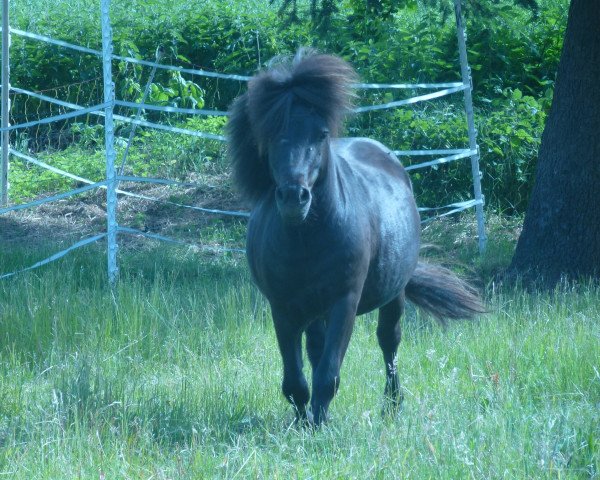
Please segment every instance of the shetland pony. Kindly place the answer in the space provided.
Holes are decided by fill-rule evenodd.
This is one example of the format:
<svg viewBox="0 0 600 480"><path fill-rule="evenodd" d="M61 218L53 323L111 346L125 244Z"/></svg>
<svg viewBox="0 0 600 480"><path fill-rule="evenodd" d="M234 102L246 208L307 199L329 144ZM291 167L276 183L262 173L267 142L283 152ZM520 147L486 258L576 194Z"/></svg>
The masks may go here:
<svg viewBox="0 0 600 480"><path fill-rule="evenodd" d="M340 138L336 135L351 104L351 84L357 79L353 70L345 61L333 56L301 52L291 61L281 63L250 79L247 92L236 99L231 108L227 132L234 179L239 191L252 208L247 235L247 257L254 282L269 301L283 365L282 393L294 407L297 420L321 424L326 419L329 406L340 384L340 370L357 315L379 308L377 335L386 368L385 396L389 406L396 408L403 399L396 369L396 355L401 336L400 321L406 298L440 320L471 317L483 311L482 304L472 288L447 269L419 261L420 237L420 220L408 175L392 151L377 141L365 138ZM312 369L312 398L303 372L302 333Z"/></svg>

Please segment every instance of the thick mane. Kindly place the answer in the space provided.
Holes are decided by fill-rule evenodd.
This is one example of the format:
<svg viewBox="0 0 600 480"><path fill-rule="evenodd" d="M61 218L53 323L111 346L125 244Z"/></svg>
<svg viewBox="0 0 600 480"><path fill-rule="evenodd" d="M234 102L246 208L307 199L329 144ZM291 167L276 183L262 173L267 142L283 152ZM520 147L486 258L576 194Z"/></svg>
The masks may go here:
<svg viewBox="0 0 600 480"><path fill-rule="evenodd" d="M333 136L338 132L344 116L350 110L352 95L351 85L357 77L351 66L341 59L330 55L306 54L301 51L292 61L282 62L251 79L248 85L248 91L234 102L230 110L230 117L227 129L229 145L229 152L233 166L234 181L243 197L252 204L256 203L265 191L271 187L272 181L270 177L266 155L266 147L269 140L278 134L289 119L292 104L297 101L309 107L324 118Z"/></svg>

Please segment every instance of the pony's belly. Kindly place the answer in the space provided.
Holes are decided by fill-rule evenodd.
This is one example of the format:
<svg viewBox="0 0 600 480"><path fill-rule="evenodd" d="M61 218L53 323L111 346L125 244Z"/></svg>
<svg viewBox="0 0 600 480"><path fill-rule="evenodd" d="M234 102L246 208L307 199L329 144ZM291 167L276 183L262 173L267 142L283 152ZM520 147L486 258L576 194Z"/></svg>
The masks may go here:
<svg viewBox="0 0 600 480"><path fill-rule="evenodd" d="M357 315L361 315L381 307L396 298L404 289L416 265L416 258L414 261L405 257L389 264L391 268L368 276L363 287L361 298L357 310Z"/></svg>
<svg viewBox="0 0 600 480"><path fill-rule="evenodd" d="M374 258L370 258L363 249L351 249L337 245L323 251L318 255L281 250L249 249L249 261L257 286L272 304L294 316L313 318L327 314L333 305L340 299L349 294L356 294L360 299L357 310L358 315L366 313L388 303L400 294L408 282L417 263L418 251L418 243L404 250L386 249Z"/></svg>
<svg viewBox="0 0 600 480"><path fill-rule="evenodd" d="M292 316L297 316L310 319L326 314L336 301L352 292L359 294L366 275L366 269L342 256L334 254L320 258L297 256L290 257L282 252L278 255L272 252L264 256L259 254L255 259L249 254L249 258L256 284L272 305L276 306L280 310L286 311ZM269 257L268 261L259 262L259 258L264 258Z"/></svg>
<svg viewBox="0 0 600 480"><path fill-rule="evenodd" d="M395 276L383 272L379 277L379 281L374 281L363 273L359 272L341 272L337 270L318 269L308 273L305 268L295 274L278 277L271 272L266 275L267 281L257 283L260 289L270 302L281 310L285 310L292 316L298 316L311 319L327 314L336 302L347 295L353 293L361 296L357 309L357 315L362 315L378 308L390 302L402 292L414 269L414 265L406 266L400 265Z"/></svg>
<svg viewBox="0 0 600 480"><path fill-rule="evenodd" d="M420 223L415 207L414 212L404 215L394 215L396 210L392 209L382 214L387 215L388 221L381 224L379 232L381 236L378 248L370 260L369 271L364 283L361 299L358 308L358 314L362 314L383 306L401 294L413 273L418 261L420 245ZM395 217L395 221L388 220Z"/></svg>

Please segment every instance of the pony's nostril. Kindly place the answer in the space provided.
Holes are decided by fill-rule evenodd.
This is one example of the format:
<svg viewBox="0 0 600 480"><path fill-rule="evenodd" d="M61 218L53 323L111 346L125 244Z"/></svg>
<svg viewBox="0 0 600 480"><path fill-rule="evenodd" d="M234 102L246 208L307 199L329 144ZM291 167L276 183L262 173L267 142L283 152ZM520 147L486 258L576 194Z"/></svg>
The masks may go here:
<svg viewBox="0 0 600 480"><path fill-rule="evenodd" d="M277 203L278 202L285 205L296 205L305 206L310 200L311 196L310 191L308 188L296 185L288 185L276 188L275 194Z"/></svg>
<svg viewBox="0 0 600 480"><path fill-rule="evenodd" d="M305 187L301 187L300 192L300 197L299 199L301 204L306 204L310 199L310 191Z"/></svg>

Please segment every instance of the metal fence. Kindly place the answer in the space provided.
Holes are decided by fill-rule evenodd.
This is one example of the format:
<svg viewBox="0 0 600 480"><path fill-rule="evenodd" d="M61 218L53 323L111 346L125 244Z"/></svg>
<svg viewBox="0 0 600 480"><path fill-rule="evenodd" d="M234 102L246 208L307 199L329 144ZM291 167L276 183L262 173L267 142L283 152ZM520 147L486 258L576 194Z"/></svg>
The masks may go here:
<svg viewBox="0 0 600 480"><path fill-rule="evenodd" d="M118 196L123 195L151 201L160 200L154 197L118 188L120 182L139 182L172 185L184 185L176 180L123 175L127 154L137 126L221 142L226 141L223 135L143 120L140 115L142 110L174 114L224 116L227 112L189 108L163 107L146 103L148 88L157 69L167 69L182 74L216 78L231 81L246 82L250 77L161 64L159 52L155 62L114 55L112 49L112 32L109 13L111 0L100 0L102 32L102 52L49 37L9 27L9 1L3 0L2 43L2 116L1 120L2 158L0 173L0 214L37 206L97 189L106 190L106 231L92 235L49 257L16 272L0 273L0 279L50 263L76 249L105 238L108 246L108 274L110 283L116 282L118 269L118 234L133 234L170 242L184 243L176 239L119 225L117 221ZM86 107L45 94L10 85L9 49L11 34L46 43L68 50L80 52L98 57L102 61L104 102ZM437 213L436 218L472 208L476 210L480 251L484 251L486 240L479 166L479 152L474 123L471 92L472 88L470 69L468 65L464 28L460 4L460 0L454 0L457 28L457 39L461 69L461 82L431 83L357 84L356 88L368 90L377 89L421 89L434 91L406 99L355 108L358 113L395 108L427 101L453 94L463 92L469 142L468 148L432 150L400 150L394 152L399 156L428 156L437 158L408 166L407 171L420 169L470 158L474 195L472 199L447 205L420 209ZM9 141L10 132L51 124L86 115L94 115L104 119L105 171L104 178L96 181L65 171L18 149L18 144L11 148ZM78 188L30 202L9 205L8 174L10 156L34 166L74 180L84 185ZM115 60L150 67L152 71L141 102L127 102L116 98L112 64ZM9 92L28 101L42 103L55 109L45 117L9 125L10 103ZM120 165L116 165L114 121L131 124L124 154ZM247 212L205 208L168 201L172 205L214 214L247 217ZM133 110L135 114L123 115L115 113L116 108ZM239 251L236 249L220 248L219 251Z"/></svg>

